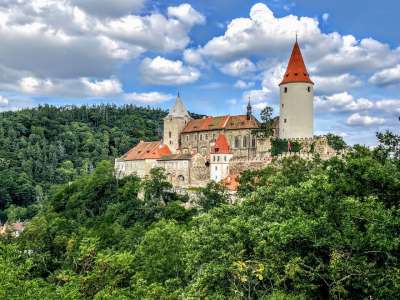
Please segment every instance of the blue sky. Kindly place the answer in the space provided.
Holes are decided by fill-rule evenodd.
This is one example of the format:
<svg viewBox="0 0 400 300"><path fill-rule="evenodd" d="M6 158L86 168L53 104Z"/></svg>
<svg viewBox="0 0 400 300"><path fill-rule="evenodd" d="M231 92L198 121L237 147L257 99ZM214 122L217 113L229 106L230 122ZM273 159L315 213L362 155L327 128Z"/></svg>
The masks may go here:
<svg viewBox="0 0 400 300"><path fill-rule="evenodd" d="M315 130L318 135L331 132L341 135L350 143L375 144L375 132L388 129L399 133L400 97L400 33L395 27L400 6L396 1L328 1L306 0L291 1L281 0L260 1L226 0L161 1L139 0L32 0L0 1L0 111L13 110L45 103L60 105L105 103L147 105L168 109L172 104L178 90L190 111L210 115L237 114L244 112L247 99L251 97L256 115L265 104L274 107L277 115L278 83L283 75L297 31L307 67L315 84Z"/></svg>

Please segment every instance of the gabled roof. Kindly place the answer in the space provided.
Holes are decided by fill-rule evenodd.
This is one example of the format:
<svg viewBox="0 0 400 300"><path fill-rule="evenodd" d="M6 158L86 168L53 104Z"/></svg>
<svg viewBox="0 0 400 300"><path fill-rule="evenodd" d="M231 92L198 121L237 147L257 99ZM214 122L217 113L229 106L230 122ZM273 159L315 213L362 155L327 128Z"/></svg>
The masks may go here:
<svg viewBox="0 0 400 300"><path fill-rule="evenodd" d="M175 117L186 117L190 118L190 116L186 108L181 99L180 95L178 94L174 105L170 110L168 116Z"/></svg>
<svg viewBox="0 0 400 300"><path fill-rule="evenodd" d="M231 154L231 153L228 141L225 136L224 134L219 134L215 142L215 144L212 150L212 153L215 154Z"/></svg>
<svg viewBox="0 0 400 300"><path fill-rule="evenodd" d="M126 153L121 158L126 161L140 160L151 159L159 159L164 156L171 155L171 152L168 146L164 144L160 141L152 142L145 142L141 141L140 143Z"/></svg>
<svg viewBox="0 0 400 300"><path fill-rule="evenodd" d="M235 129L254 129L259 128L259 124L257 120L253 117L248 120L247 115L239 115L237 116L226 116L208 117L200 119L194 119L189 122L183 130L182 133L186 133L206 131L226 129L228 130Z"/></svg>
<svg viewBox="0 0 400 300"><path fill-rule="evenodd" d="M287 68L286 72L282 81L279 85L290 83L299 82L303 82L307 83L314 84L311 80L307 71L298 42L296 41L294 45L290 59Z"/></svg>

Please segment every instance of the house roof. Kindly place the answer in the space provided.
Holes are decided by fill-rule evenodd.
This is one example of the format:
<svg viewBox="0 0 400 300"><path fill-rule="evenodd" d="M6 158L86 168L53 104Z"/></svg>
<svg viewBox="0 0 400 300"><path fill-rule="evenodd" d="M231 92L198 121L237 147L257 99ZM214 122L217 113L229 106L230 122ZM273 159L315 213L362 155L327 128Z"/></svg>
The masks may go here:
<svg viewBox="0 0 400 300"><path fill-rule="evenodd" d="M294 45L290 59L283 79L280 85L289 83L302 82L314 84L311 80L307 71L298 42L296 41Z"/></svg>
<svg viewBox="0 0 400 300"><path fill-rule="evenodd" d="M226 178L223 179L222 184L224 186L229 190L232 191L237 191L237 190L239 186L238 175L229 174Z"/></svg>
<svg viewBox="0 0 400 300"><path fill-rule="evenodd" d="M212 153L215 154L229 154L231 153L230 149L229 144L224 134L219 134L215 142L215 144L212 150Z"/></svg>
<svg viewBox="0 0 400 300"><path fill-rule="evenodd" d="M228 130L237 129L254 129L259 128L259 124L257 120L252 116L249 120L246 115L242 115L232 116L226 115L228 116L207 117L200 119L194 119L189 122L183 130L182 133L186 133L206 131L226 129Z"/></svg>
<svg viewBox="0 0 400 300"><path fill-rule="evenodd" d="M159 159L164 156L170 155L171 152L168 146L164 144L160 141L151 142L147 142L141 141L140 143L126 153L121 158L126 161L138 160L151 159Z"/></svg>
<svg viewBox="0 0 400 300"><path fill-rule="evenodd" d="M158 160L160 161L164 161L181 160L190 160L192 159L192 155L190 154L171 154L173 155L168 155L163 157Z"/></svg>

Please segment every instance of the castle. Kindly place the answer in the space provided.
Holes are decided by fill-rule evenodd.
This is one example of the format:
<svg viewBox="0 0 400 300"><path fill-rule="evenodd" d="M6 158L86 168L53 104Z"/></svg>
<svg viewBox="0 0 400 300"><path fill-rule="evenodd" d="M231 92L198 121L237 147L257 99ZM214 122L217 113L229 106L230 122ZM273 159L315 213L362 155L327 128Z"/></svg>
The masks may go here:
<svg viewBox="0 0 400 300"><path fill-rule="evenodd" d="M180 96L177 97L174 105L164 119L163 141L147 142L143 141L115 161L115 168L117 176L122 177L134 174L140 177L145 177L153 167L163 167L171 183L177 187L201 186L212 180L223 183L235 190L236 176L245 169L260 168L271 162L272 139L288 140L289 151L291 141L295 141L301 145L301 150L297 155L308 157L313 153L318 153L323 159L334 155L335 151L329 146L325 137L314 137L313 115L314 87L304 62L298 42L296 41L283 79L279 85L280 91L280 116L274 119L272 136L266 137L257 134L261 127L260 122L253 116L250 101L248 105L246 114L233 116L228 115L195 119L191 118Z"/></svg>

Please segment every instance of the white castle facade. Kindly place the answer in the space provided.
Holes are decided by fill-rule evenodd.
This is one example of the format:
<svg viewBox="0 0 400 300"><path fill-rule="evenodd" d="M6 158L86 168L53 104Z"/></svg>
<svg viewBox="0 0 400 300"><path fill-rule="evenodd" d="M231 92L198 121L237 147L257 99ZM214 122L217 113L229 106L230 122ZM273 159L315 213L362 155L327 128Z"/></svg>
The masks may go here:
<svg viewBox="0 0 400 300"><path fill-rule="evenodd" d="M282 155L290 155L291 148L290 144L295 142L301 145L301 151L295 155L309 157L317 152L321 158L327 158L335 154L334 150L329 146L325 137L314 137L313 113L314 93L314 84L311 80L304 62L299 45L296 40L283 80L280 84L280 116L274 119L274 132L272 136L259 135L261 124L252 114L252 109L249 101L246 114L233 116L228 115L195 119L191 117L179 95L169 113L164 119L163 141L141 142L115 161L115 170L118 177L133 175L144 177L155 167L164 168L169 179L174 186L179 187L201 186L212 180L225 183L230 189L235 189L237 176L246 169L261 168L272 161L272 139L288 140L288 153Z"/></svg>

